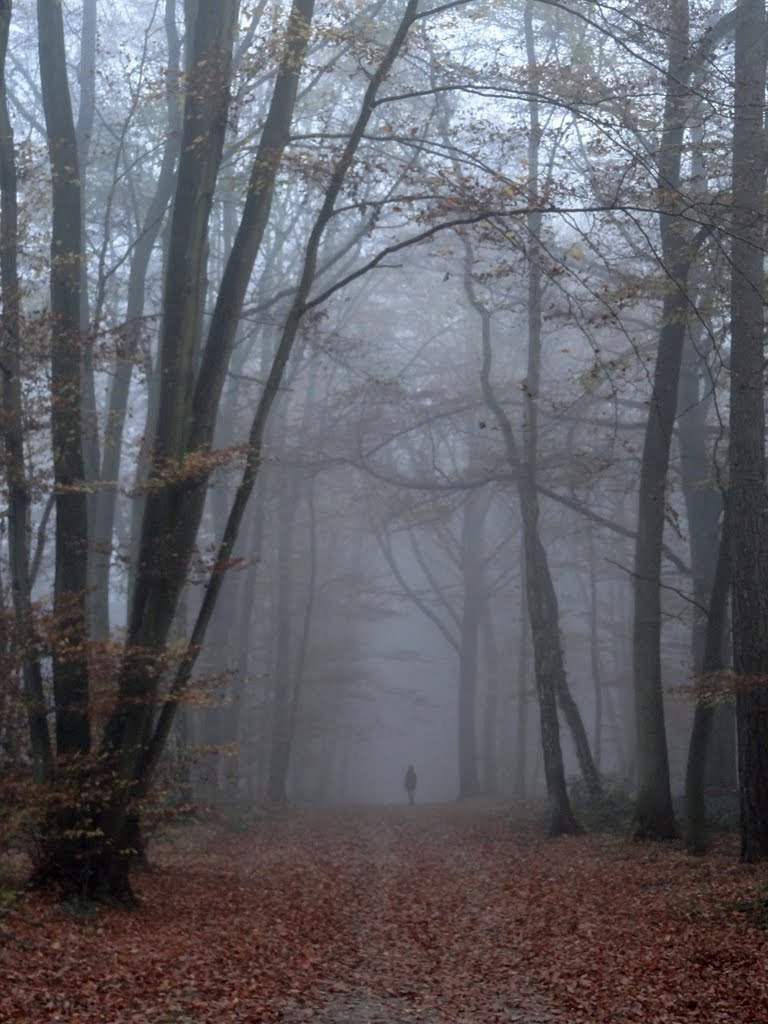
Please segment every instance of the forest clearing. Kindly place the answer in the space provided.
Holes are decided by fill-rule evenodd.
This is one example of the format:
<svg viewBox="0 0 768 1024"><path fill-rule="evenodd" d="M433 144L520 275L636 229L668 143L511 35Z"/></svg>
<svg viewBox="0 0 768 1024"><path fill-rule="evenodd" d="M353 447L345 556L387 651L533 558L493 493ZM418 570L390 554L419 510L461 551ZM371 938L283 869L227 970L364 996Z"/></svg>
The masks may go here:
<svg viewBox="0 0 768 1024"><path fill-rule="evenodd" d="M757 1024L768 1019L768 938L757 911L768 893L766 867L736 862L734 837L726 837L705 857L691 857L672 845L630 843L615 835L545 838L536 826L511 821L507 807L479 801L467 804L281 812L240 836L195 825L151 846L151 869L135 878L142 906L133 913L103 908L75 913L48 893L17 894L4 888L0 923L0 1021L18 1024L141 1024L221 1024L316 1021L328 1024L488 1024L503 1020L522 1024L698 1022L709 1024Z"/></svg>

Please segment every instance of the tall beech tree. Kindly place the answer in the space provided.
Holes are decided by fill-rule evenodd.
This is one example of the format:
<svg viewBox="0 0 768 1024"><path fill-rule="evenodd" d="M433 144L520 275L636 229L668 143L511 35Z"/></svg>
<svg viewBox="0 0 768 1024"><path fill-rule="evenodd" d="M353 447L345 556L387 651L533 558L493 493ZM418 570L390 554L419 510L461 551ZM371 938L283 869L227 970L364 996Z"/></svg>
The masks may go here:
<svg viewBox="0 0 768 1024"><path fill-rule="evenodd" d="M663 124L657 160L662 258L667 277L649 413L646 426L641 467L634 569L634 626L633 653L638 773L638 786L634 830L638 838L671 838L677 833L672 805L661 677L661 598L660 573L665 514L666 484L677 399L677 387L690 307L687 285L692 253L692 231L680 215L683 206L681 162L689 107L689 78L690 14L687 0L671 0L667 14L668 60Z"/></svg>
<svg viewBox="0 0 768 1024"><path fill-rule="evenodd" d="M76 135L68 81L62 7L54 0L38 0L37 9L41 86L52 182L52 209L50 266L51 418L56 520L54 601L53 612L57 637L53 651L53 681L55 706L56 749L59 760L90 754L89 679L86 652L86 593L87 589L88 507L83 448L82 338L80 328L80 295L82 262L81 197Z"/></svg>
<svg viewBox="0 0 768 1024"><path fill-rule="evenodd" d="M21 332L20 285L18 265L19 227L16 160L13 131L9 113L5 69L13 4L9 0L0 5L0 280L3 312L0 338L3 429L8 500L8 543L10 582L19 646L22 653L21 672L35 778L42 783L50 779L53 766L53 751L48 728L40 653L32 603L32 578L29 525L32 502L25 455L21 377Z"/></svg>
<svg viewBox="0 0 768 1024"><path fill-rule="evenodd" d="M766 16L764 0L739 0L736 13L732 187L731 388L729 453L730 475L728 506L733 603L733 640L736 689L741 817L741 856L746 861L768 858L768 526L766 519L765 424L764 398L765 286L763 219L766 187L764 113L766 82Z"/></svg>

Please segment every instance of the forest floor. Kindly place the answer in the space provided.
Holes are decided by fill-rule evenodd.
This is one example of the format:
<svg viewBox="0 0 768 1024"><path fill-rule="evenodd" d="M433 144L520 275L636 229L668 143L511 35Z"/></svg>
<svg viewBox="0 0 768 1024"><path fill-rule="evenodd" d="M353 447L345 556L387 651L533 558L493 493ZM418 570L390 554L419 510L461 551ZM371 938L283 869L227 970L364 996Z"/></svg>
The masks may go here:
<svg viewBox="0 0 768 1024"><path fill-rule="evenodd" d="M739 865L734 840L725 839L705 858L694 858L673 847L630 844L617 837L594 836L548 840L535 828L511 824L504 807L480 804L315 812L295 810L267 819L245 836L197 826L174 830L174 838L157 839L150 850L154 868L135 879L142 906L134 911L66 907L47 893L19 893L0 887L0 1022L18 1024L303 1024L492 1024L509 1021L518 1024L766 1024L768 1017L768 868Z"/></svg>

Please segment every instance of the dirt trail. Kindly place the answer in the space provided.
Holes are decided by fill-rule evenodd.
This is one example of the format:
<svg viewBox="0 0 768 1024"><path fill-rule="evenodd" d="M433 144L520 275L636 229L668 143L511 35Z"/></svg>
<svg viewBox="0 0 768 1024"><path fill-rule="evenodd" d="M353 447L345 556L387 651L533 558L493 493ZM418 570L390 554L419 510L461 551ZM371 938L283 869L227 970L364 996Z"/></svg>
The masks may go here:
<svg viewBox="0 0 768 1024"><path fill-rule="evenodd" d="M345 867L354 882L347 927L357 953L356 967L338 982L350 990L330 997L322 1010L312 1010L309 1017L287 1013L286 1022L309 1020L330 1024L490 1024L497 1021L512 1024L563 1024L566 1020L526 978L524 970L514 979L514 951L509 944L509 959L500 973L484 961L489 935L484 932L485 910L504 901L504 888L485 879L479 891L476 884L484 869L478 854L488 837L505 832L504 809L483 804L457 808L434 807L357 810L345 816L347 851ZM483 829L474 836L471 822L479 815L483 815ZM473 1008L456 1012L457 990L463 989L462 1003ZM497 946L505 941L500 932L490 939Z"/></svg>
<svg viewBox="0 0 768 1024"><path fill-rule="evenodd" d="M384 1001L370 997L352 995L347 997L331 999L321 1010L313 1011L311 1017L293 1016L289 1010L283 1020L288 1024L293 1021L314 1021L318 1024L443 1024L444 1018L436 1014L415 1009L405 1001L392 999ZM503 1018L492 1018L505 1020L513 1024L550 1024L553 1018L550 1010L542 1008L537 1010L530 1005L524 1010L508 1009ZM466 1017L466 1024L484 1024L485 1017Z"/></svg>

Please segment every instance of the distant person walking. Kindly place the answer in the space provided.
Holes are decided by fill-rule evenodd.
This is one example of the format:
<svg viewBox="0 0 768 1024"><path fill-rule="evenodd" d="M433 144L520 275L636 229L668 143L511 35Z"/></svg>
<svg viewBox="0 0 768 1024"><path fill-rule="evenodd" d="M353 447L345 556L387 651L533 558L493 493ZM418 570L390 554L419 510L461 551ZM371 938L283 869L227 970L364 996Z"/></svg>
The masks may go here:
<svg viewBox="0 0 768 1024"><path fill-rule="evenodd" d="M417 776L413 765L411 763L407 769L404 780L404 785L408 798L409 804L413 807L415 800L415 793L417 785Z"/></svg>

